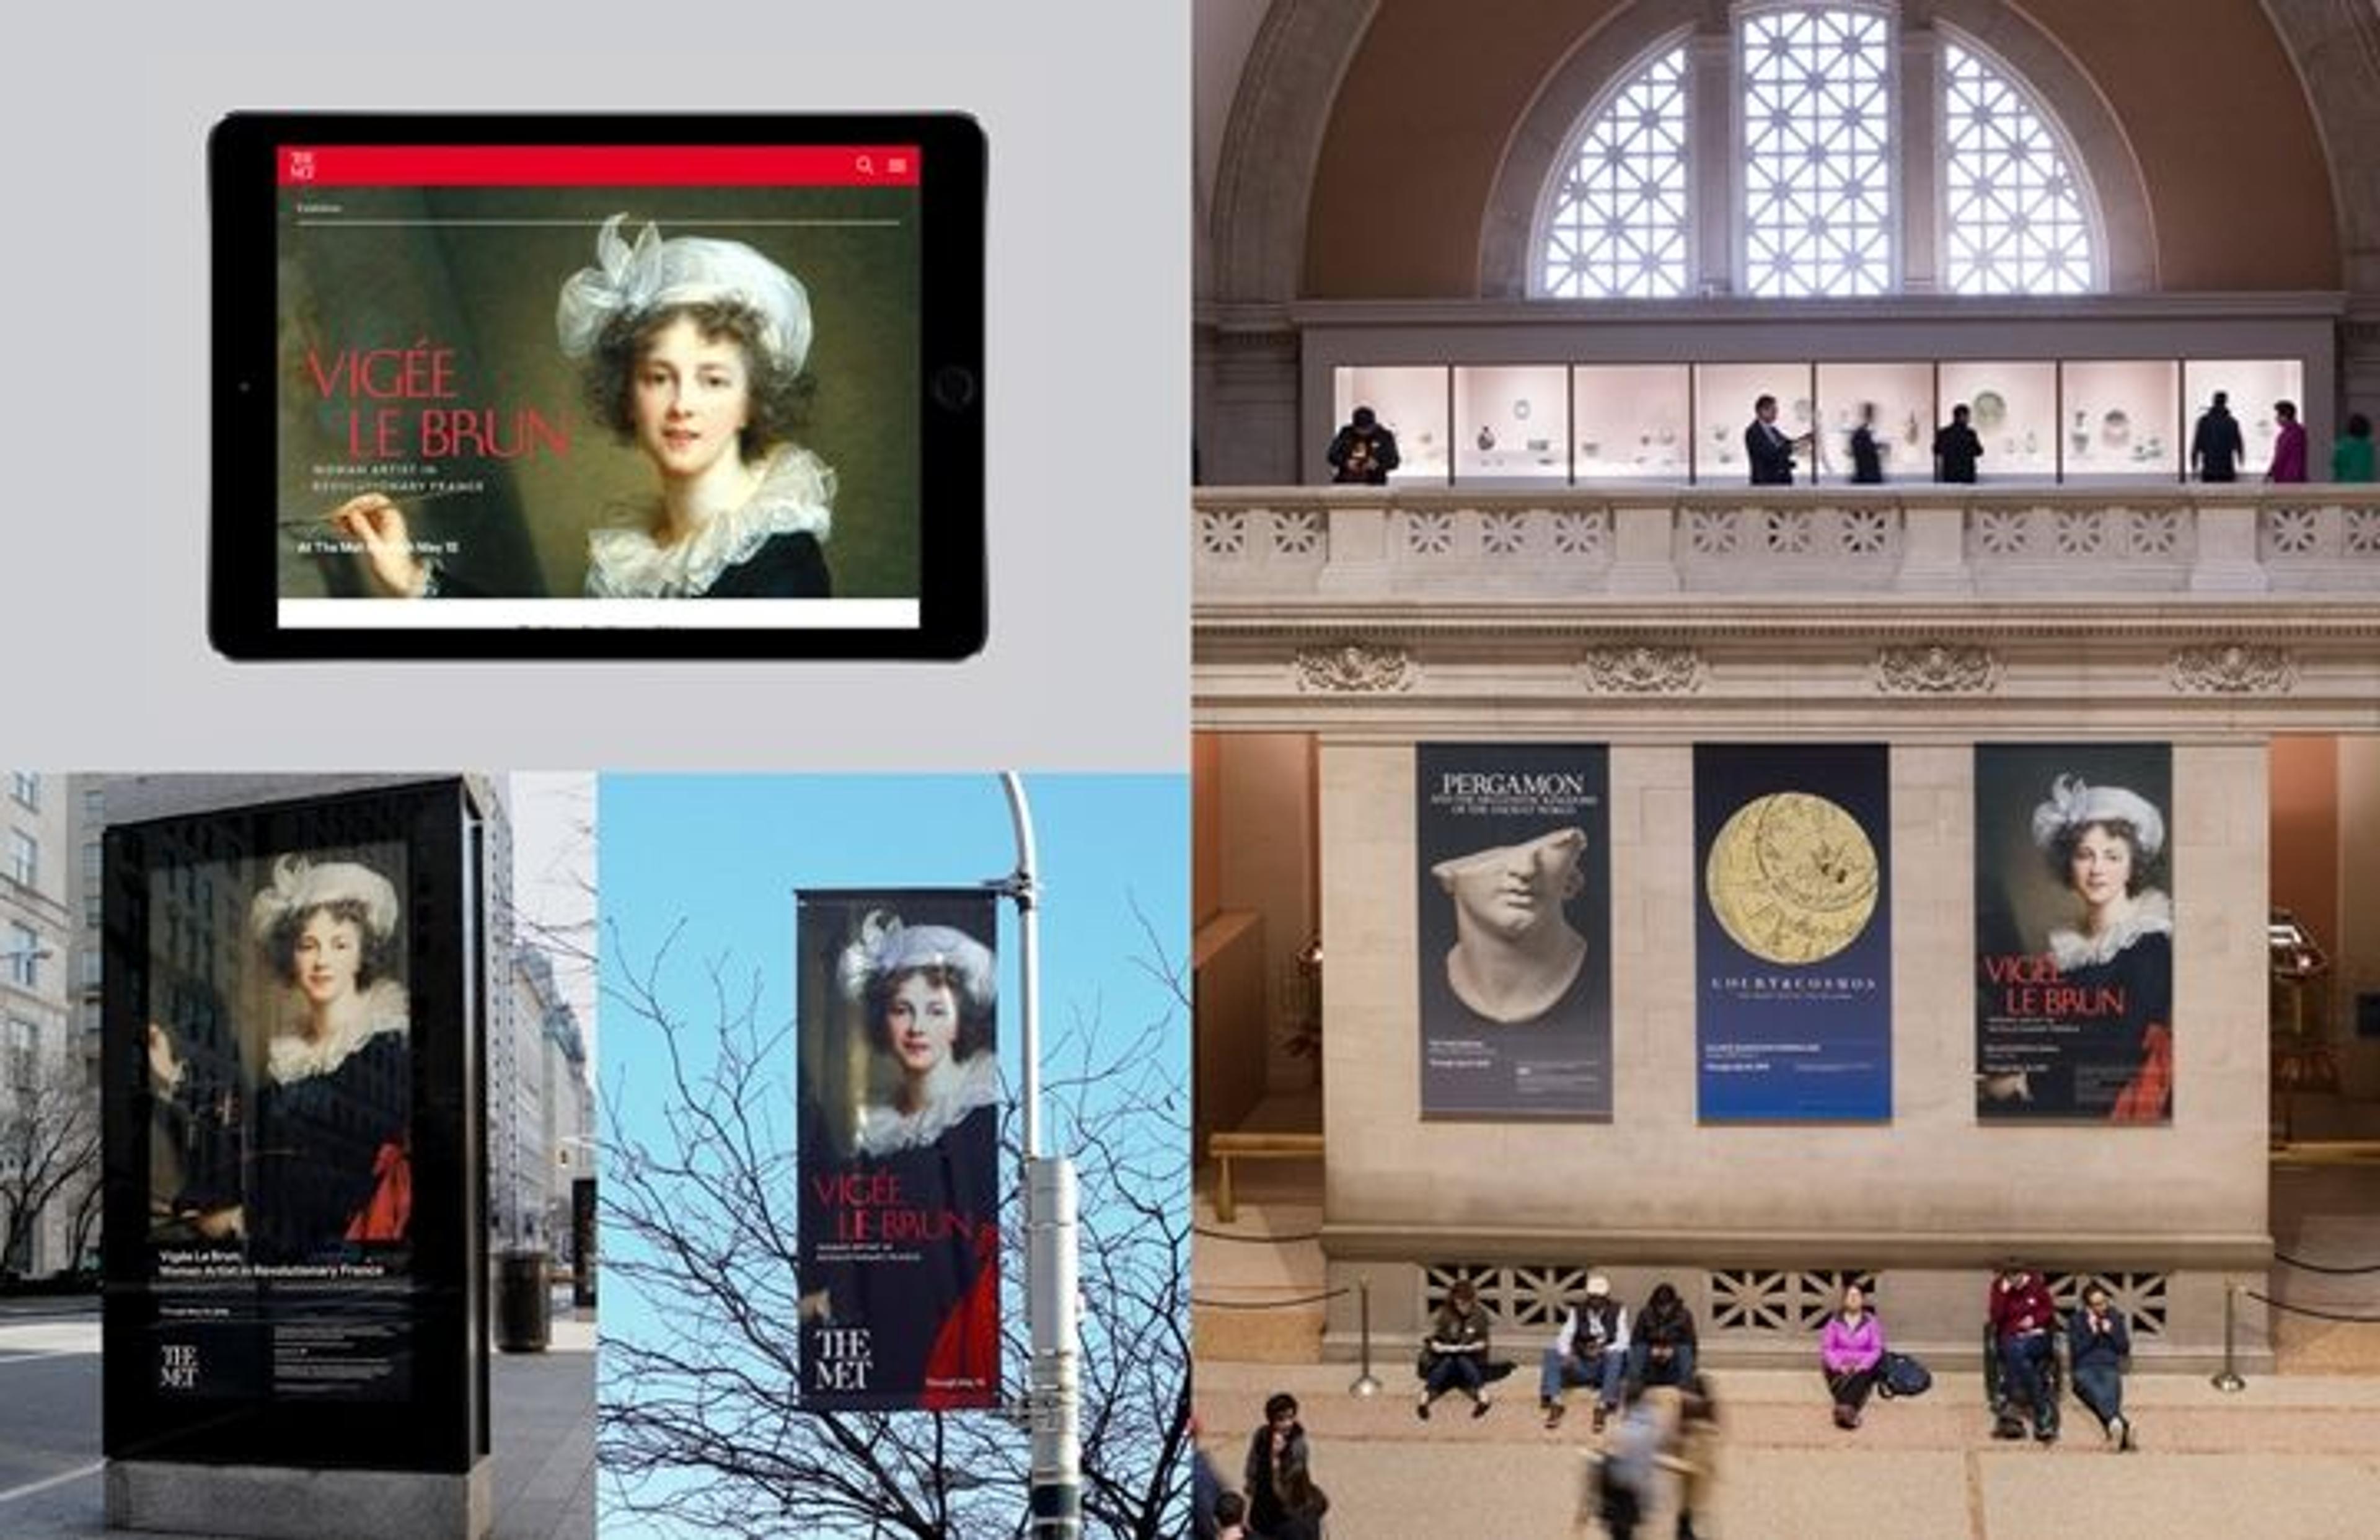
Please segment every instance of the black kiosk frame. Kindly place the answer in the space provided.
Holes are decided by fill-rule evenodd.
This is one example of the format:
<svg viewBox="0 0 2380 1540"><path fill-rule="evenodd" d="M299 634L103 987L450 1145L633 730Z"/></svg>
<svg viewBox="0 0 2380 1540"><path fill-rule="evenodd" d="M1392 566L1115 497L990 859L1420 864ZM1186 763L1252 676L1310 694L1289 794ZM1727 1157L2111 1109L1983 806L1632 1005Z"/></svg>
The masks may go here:
<svg viewBox="0 0 2380 1540"><path fill-rule="evenodd" d="M104 1454L115 1462L469 1475L490 1454L483 1140L485 979L481 811L465 781L447 781L191 814L109 828L105 835L103 1095L105 1145ZM258 1120L268 1093L268 1023L239 1019L242 1005L282 986L258 944L266 885L315 901L345 875L398 910L379 962L401 987L409 1047L388 1053L410 1167L402 1222L383 1174L372 1194L382 1233L356 1238L361 1219L309 1251L273 1234L304 1177ZM191 1129L190 1100L210 1130L245 1127L246 1142L211 1168L247 1209L246 1234L211 1235L169 1195L175 1148L159 1129ZM177 1017L212 1044L183 1045L183 1065L164 1081L152 1025ZM293 986L276 1012L304 1009L305 995ZM374 854L387 881L372 887Z"/></svg>

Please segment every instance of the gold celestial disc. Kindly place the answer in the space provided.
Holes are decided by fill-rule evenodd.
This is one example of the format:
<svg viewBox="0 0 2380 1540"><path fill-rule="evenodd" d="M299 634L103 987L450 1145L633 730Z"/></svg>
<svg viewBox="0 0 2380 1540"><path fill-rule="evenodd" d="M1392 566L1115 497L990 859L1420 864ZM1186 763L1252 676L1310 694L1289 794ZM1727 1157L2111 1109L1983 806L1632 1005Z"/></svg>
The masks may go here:
<svg viewBox="0 0 2380 1540"><path fill-rule="evenodd" d="M1749 952L1779 964L1807 964L1836 954L1858 938L1874 913L1880 883L1879 863L1874 847L1855 819L1841 806L1812 793L1780 792L1755 798L1731 814L1712 844L1706 869L1706 888L1715 916L1730 937Z"/></svg>

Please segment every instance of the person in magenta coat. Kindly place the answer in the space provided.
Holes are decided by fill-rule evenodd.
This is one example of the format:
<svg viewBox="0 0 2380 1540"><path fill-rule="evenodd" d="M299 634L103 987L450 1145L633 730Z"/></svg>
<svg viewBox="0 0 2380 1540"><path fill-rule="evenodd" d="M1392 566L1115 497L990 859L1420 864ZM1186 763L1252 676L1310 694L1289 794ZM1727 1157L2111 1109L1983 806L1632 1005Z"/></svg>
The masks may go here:
<svg viewBox="0 0 2380 1540"><path fill-rule="evenodd" d="M2274 410L2277 420L2277 434L2266 480L2273 483L2303 483L2308 478L2308 436L2293 402L2284 400L2276 403Z"/></svg>
<svg viewBox="0 0 2380 1540"><path fill-rule="evenodd" d="M1880 1321L1866 1306L1863 1289L1856 1282L1844 1287L1839 1310L1828 1318L1821 1336L1821 1367L1834 1403L1833 1413L1836 1425L1845 1429L1857 1428L1864 1404L1876 1383L1885 1352L1885 1339Z"/></svg>

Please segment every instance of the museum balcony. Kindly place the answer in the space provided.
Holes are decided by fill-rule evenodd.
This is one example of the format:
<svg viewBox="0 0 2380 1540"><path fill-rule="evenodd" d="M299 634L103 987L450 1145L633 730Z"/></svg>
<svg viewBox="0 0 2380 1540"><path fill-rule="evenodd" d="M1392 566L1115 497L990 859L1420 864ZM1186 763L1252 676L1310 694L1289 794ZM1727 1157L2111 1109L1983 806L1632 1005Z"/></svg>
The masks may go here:
<svg viewBox="0 0 2380 1540"><path fill-rule="evenodd" d="M2155 728L2214 710L2228 729L2380 727L2380 487L2324 485L1847 485L1765 489L1640 485L1493 490L1442 486L1197 488L1192 501L1198 711L1205 725L1292 725L1328 703L1410 718L1458 701L1498 700L1518 724L1597 697L1609 708L1685 697L1719 713L1795 709L1783 726L1861 721L1881 696L1984 709L2001 724L2073 725L2078 700L2098 726Z"/></svg>

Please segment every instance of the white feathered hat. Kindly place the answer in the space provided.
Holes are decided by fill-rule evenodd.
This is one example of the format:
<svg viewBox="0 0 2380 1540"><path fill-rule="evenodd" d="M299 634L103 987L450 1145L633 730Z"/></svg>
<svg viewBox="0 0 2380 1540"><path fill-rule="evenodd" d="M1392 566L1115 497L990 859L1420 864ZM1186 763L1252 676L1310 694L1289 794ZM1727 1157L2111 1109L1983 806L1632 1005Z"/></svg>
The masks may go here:
<svg viewBox="0 0 2380 1540"><path fill-rule="evenodd" d="M845 946L839 960L838 975L846 999L861 1000L870 980L933 967L950 970L974 1009L989 1012L996 999L995 965L990 951L974 938L955 928L939 925L905 926L890 910L871 910L864 916L856 937Z"/></svg>
<svg viewBox="0 0 2380 1540"><path fill-rule="evenodd" d="M2079 776L2061 774L2054 780L2048 799L2036 806L2033 819L2033 837L2037 846L2046 852L2063 830L2116 820L2129 825L2136 833L2141 859L2154 858L2161 850L2166 834L2163 818L2154 805L2128 788L2089 785Z"/></svg>
<svg viewBox="0 0 2380 1540"><path fill-rule="evenodd" d="M275 862L271 884L258 893L251 905L250 929L258 943L269 944L273 930L285 917L346 900L361 905L367 928L376 940L385 940L394 934L400 913L395 889L386 878L369 867L351 862L312 863L299 856L283 856Z"/></svg>
<svg viewBox="0 0 2380 1540"><path fill-rule="evenodd" d="M736 241L688 236L662 238L655 225L648 222L632 246L619 234L625 213L606 219L597 239L597 265L582 269L564 283L557 304L557 330L564 355L578 359L592 353L605 327L618 315L641 313L674 305L735 301L753 309L763 321L762 344L780 365L797 374L806 360L812 338L812 316L805 287L794 275L747 245Z"/></svg>

